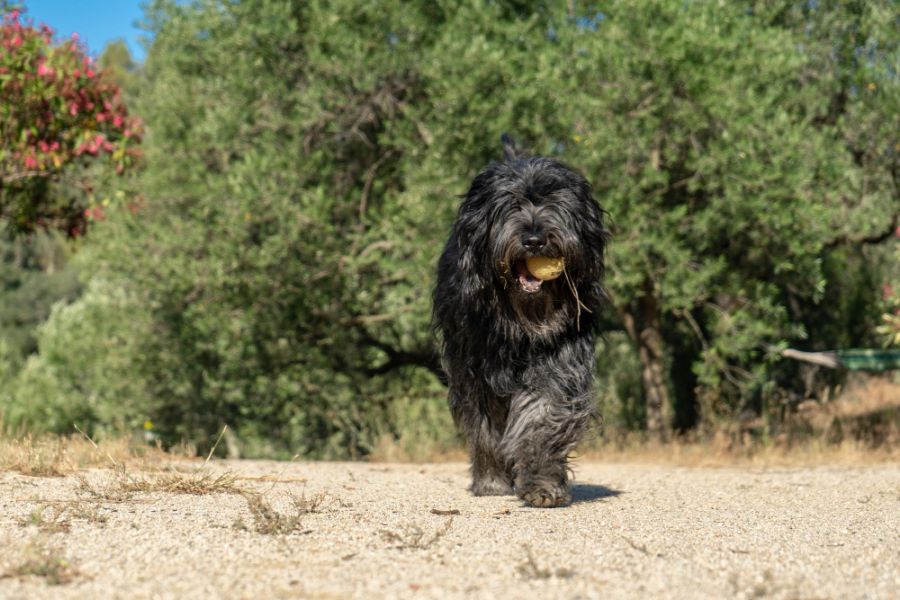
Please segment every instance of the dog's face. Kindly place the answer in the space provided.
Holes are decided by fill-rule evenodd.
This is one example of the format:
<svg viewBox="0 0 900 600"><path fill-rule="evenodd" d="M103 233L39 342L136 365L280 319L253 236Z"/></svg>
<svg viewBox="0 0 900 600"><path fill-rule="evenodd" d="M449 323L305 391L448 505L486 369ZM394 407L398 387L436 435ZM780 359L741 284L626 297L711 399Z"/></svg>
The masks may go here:
<svg viewBox="0 0 900 600"><path fill-rule="evenodd" d="M473 224L477 232L469 241L482 242L494 280L517 309L540 306L574 296L572 287L594 278L598 283L602 273L602 255L606 232L603 227L600 209L592 198L589 184L581 175L553 159L535 157L526 159L516 159L492 165L476 177L460 211L460 219ZM543 281L529 271L526 260L535 256L563 259L565 272L556 279Z"/></svg>
<svg viewBox="0 0 900 600"><path fill-rule="evenodd" d="M582 254L579 222L584 210L580 176L557 166L537 168L524 161L517 161L499 170L492 198L491 226L488 232L490 253L498 275L508 293L521 302L528 302L544 295L559 293L561 278L543 281L530 272L527 265L527 259L538 256L562 260L569 271L577 266Z"/></svg>

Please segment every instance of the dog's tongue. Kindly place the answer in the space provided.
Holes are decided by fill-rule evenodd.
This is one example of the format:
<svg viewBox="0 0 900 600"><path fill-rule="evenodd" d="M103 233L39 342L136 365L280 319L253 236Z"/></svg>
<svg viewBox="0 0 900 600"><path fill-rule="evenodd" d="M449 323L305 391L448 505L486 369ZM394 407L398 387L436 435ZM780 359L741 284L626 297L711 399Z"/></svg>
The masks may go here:
<svg viewBox="0 0 900 600"><path fill-rule="evenodd" d="M523 289L527 292L532 293L536 292L541 288L542 280L535 278L528 270L524 261L520 261L517 265L517 270L518 280Z"/></svg>

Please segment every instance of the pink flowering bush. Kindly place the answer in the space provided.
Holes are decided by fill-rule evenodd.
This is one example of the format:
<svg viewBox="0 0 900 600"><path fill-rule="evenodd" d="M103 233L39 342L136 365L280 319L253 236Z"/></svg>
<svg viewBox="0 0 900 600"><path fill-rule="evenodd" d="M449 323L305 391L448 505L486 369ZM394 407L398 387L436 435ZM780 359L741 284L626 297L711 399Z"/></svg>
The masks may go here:
<svg viewBox="0 0 900 600"><path fill-rule="evenodd" d="M0 23L0 219L17 231L29 231L39 226L61 228L73 237L82 234L95 211L87 207L86 193L75 199L72 194L55 194L52 185L73 165L86 165L97 157L105 156L120 174L133 165L139 157L141 126L139 120L129 114L122 101L120 89L105 78L74 35L72 39L55 41L52 29L46 25L37 26L21 17L17 10L4 14ZM91 182L80 174L77 185L84 191L90 192Z"/></svg>

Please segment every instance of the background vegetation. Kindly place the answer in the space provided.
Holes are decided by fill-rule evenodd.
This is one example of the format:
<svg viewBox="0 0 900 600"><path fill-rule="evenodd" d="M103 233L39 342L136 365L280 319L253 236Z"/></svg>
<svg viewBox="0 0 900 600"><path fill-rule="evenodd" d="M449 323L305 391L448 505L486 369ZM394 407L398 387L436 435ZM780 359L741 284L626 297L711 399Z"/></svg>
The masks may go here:
<svg viewBox="0 0 900 600"><path fill-rule="evenodd" d="M634 430L664 441L676 432L704 434L753 420L755 436L776 435L802 400L825 398L838 377L778 359L780 347L814 350L899 344L898 195L900 16L891 0L686 2L680 0L395 2L251 0L241 2L156 0L145 9L150 44L145 65L133 64L123 44L109 46L86 74L61 65L57 77L93 94L108 94L113 116L72 121L55 88L24 88L59 51L82 56L77 45L53 40L5 8L0 78L0 210L9 234L0 247L0 413L8 431L70 431L73 421L94 432L146 430L147 437L206 448L225 423L236 433L230 447L246 455L365 456L387 440L418 452L446 450L456 445L428 325L434 264L467 183L486 163L499 157L499 135L508 131L536 152L558 156L584 172L614 223L608 285L611 297L598 350L598 397L607 437ZM55 161L39 144L99 137L99 149ZM25 49L12 42L23 30L43 41ZM21 176L30 155L53 165ZM25 102L47 118L16 110ZM68 180L90 182L73 192Z"/></svg>

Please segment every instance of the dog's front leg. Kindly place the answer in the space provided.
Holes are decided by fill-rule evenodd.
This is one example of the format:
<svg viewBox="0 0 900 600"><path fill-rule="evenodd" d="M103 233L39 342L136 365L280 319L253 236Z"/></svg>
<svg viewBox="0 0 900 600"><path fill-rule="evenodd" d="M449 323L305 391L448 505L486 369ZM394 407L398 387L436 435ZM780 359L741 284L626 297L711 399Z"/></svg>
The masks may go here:
<svg viewBox="0 0 900 600"><path fill-rule="evenodd" d="M513 494L512 477L509 466L501 454L501 443L506 421L506 409L504 404L497 400L480 396L473 389L477 386L470 386L464 393L458 386L451 383L450 390L450 408L455 421L462 430L468 442L470 451L472 480L471 490L476 496L507 495Z"/></svg>
<svg viewBox="0 0 900 600"><path fill-rule="evenodd" d="M478 431L474 432L470 440L471 463L472 473L472 491L476 496L499 495L509 495L513 494L512 479L507 463L502 456L500 447L502 431L498 431L491 427L489 422L485 419L481 423Z"/></svg>
<svg viewBox="0 0 900 600"><path fill-rule="evenodd" d="M534 507L554 507L566 504L571 500L568 484L567 456L583 432L590 414L590 396L585 394L572 398L565 398L551 392L543 392L535 390L523 393L513 399L502 446L505 455L513 464L515 491L518 497Z"/></svg>

